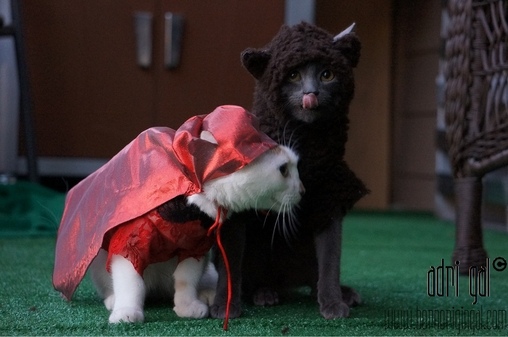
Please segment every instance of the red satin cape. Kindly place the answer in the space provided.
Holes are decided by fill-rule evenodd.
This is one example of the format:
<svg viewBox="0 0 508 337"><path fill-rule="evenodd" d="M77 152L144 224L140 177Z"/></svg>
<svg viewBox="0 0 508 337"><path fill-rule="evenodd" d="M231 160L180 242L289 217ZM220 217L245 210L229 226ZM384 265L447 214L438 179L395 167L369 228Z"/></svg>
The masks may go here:
<svg viewBox="0 0 508 337"><path fill-rule="evenodd" d="M71 300L73 294L102 245L106 233L117 226L147 213L169 200L180 195L190 195L202 192L202 185L207 181L230 174L242 168L263 153L278 145L259 129L257 119L240 106L219 106L209 114L192 117L176 130L164 127L154 127L143 132L103 166L82 181L68 192L56 242L53 285L67 300ZM219 143L214 144L199 138L201 131L209 131Z"/></svg>

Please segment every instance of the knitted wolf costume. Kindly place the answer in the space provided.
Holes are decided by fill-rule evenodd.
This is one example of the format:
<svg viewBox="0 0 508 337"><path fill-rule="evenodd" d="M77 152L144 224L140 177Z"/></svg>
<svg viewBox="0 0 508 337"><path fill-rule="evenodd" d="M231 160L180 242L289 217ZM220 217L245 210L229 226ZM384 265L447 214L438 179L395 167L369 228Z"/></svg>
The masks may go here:
<svg viewBox="0 0 508 337"><path fill-rule="evenodd" d="M326 318L348 317L349 307L360 302L360 297L352 288L340 286L340 263L343 219L346 213L368 191L344 161L345 147L349 122L348 115L349 106L354 94L354 82L353 71L359 60L361 46L358 38L352 31L352 26L335 37L324 30L308 23L302 23L292 27L283 26L271 42L261 49L246 49L241 55L243 66L257 79L252 111L260 120L260 128L277 142L290 145L300 156L300 177L307 190L297 210L298 232L290 241L278 229L274 229L277 219L272 216L258 215L255 223L249 223L243 235L237 230L227 240L228 249L239 252L236 261L230 261L236 282L231 317L240 315L241 309L238 285L241 279L244 294L253 295L255 304L270 305L278 303L278 292L293 286L309 285L317 296L321 314ZM333 102L300 113L314 114L310 123L297 119L281 93L281 88L291 71L310 62L318 62L323 64L339 79L333 89ZM218 261L219 283L215 302L211 309L212 316L223 317L226 297L226 288L224 266ZM238 220L247 223L253 214ZM241 257L244 251L242 264Z"/></svg>

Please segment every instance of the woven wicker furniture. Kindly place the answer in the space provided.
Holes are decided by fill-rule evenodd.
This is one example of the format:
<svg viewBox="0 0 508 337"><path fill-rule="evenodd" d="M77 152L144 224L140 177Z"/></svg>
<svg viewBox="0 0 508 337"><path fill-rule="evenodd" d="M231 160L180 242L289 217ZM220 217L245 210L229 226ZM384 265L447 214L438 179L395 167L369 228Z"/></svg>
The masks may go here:
<svg viewBox="0 0 508 337"><path fill-rule="evenodd" d="M445 100L446 134L449 155L454 175L456 199L456 241L453 256L453 261L459 260L461 273L467 273L470 266L485 265L487 254L483 246L481 209L482 205L482 177L487 173L508 164L508 5L507 1L448 0L449 21L447 27L444 56L446 63L444 73L446 79Z"/></svg>

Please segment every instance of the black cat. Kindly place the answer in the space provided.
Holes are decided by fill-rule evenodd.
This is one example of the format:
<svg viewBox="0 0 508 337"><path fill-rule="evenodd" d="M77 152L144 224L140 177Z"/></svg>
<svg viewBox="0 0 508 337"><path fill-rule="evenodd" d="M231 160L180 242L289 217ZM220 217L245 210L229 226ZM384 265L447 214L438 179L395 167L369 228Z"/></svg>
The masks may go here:
<svg viewBox="0 0 508 337"><path fill-rule="evenodd" d="M240 291L240 281L244 294L253 296L255 304L272 305L278 303L279 292L289 287L307 285L316 293L322 316L329 318L348 317L349 307L360 302L360 297L352 288L340 286L340 264L343 218L356 202L369 191L350 169L344 160L345 147L349 122L348 115L349 106L354 94L354 82L353 71L359 60L361 46L357 37L352 31L352 26L335 37L324 30L305 22L292 27L284 26L266 47L259 49L247 49L242 54L242 64L257 79L252 112L259 117L262 130L279 143L291 146L300 155L299 172L306 191L297 211L298 224L291 228L281 229L276 217L269 214L238 214L236 227L223 232L226 249L236 253L231 262L235 281L230 318L241 314ZM212 317L224 317L226 298L225 268L220 260L216 263L219 273L219 281L216 298L211 310ZM245 225L246 231L240 230Z"/></svg>

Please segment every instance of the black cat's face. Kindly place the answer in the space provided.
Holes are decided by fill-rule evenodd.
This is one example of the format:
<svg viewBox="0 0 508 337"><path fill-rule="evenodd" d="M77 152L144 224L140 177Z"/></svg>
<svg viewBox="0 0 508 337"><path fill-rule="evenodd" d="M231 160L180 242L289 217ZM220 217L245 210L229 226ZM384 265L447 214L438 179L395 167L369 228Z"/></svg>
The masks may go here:
<svg viewBox="0 0 508 337"><path fill-rule="evenodd" d="M337 97L339 81L335 74L325 65L317 62L311 62L289 71L281 87L282 100L286 102L285 107L285 112L292 118L308 123L312 123L320 119L327 118L334 110L334 97Z"/></svg>

